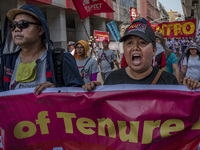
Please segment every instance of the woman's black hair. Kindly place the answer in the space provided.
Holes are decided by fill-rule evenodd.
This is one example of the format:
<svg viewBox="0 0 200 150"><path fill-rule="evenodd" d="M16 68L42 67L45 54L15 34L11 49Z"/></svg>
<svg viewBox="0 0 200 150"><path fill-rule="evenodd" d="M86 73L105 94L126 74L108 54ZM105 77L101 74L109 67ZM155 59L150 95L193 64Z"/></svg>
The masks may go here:
<svg viewBox="0 0 200 150"><path fill-rule="evenodd" d="M187 61L187 63L190 55L190 48L189 48L186 54ZM198 49L195 50L197 50L197 54L199 57L200 59L200 51L199 53Z"/></svg>

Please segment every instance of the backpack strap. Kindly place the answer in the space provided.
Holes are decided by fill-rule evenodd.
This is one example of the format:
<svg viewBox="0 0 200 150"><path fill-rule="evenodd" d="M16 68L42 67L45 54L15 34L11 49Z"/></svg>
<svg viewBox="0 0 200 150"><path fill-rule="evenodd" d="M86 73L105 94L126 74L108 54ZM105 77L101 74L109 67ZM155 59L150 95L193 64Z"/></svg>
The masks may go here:
<svg viewBox="0 0 200 150"><path fill-rule="evenodd" d="M103 51L104 55L107 61L110 63L107 58L106 54L104 53L104 49Z"/></svg>
<svg viewBox="0 0 200 150"><path fill-rule="evenodd" d="M63 67L62 69L63 65L63 55L65 50L61 48L56 48L52 50L52 55L54 67L54 71L57 84L58 87L60 87L64 86L63 76L62 72L63 74Z"/></svg>
<svg viewBox="0 0 200 150"><path fill-rule="evenodd" d="M89 58L86 62L83 67L81 71L81 73L83 69L84 70L85 67L91 58L89 56Z"/></svg>
<svg viewBox="0 0 200 150"><path fill-rule="evenodd" d="M151 84L154 85L156 84L161 75L163 71L164 70L159 69L158 73L157 74Z"/></svg>

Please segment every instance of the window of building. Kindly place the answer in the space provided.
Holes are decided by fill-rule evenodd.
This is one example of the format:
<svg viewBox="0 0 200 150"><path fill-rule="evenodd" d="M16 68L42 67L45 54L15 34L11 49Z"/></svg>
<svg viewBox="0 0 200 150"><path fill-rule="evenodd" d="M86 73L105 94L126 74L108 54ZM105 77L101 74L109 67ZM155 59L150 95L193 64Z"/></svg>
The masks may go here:
<svg viewBox="0 0 200 150"><path fill-rule="evenodd" d="M151 15L151 13L149 9L147 9L147 16L150 17Z"/></svg>
<svg viewBox="0 0 200 150"><path fill-rule="evenodd" d="M66 27L68 28L75 29L75 15L72 13L67 13L66 16Z"/></svg>
<svg viewBox="0 0 200 150"><path fill-rule="evenodd" d="M136 1L138 0L120 0L120 5L122 5L129 8L130 7L136 7L137 3Z"/></svg>
<svg viewBox="0 0 200 150"><path fill-rule="evenodd" d="M67 22L67 28L74 28L75 30L75 22Z"/></svg>

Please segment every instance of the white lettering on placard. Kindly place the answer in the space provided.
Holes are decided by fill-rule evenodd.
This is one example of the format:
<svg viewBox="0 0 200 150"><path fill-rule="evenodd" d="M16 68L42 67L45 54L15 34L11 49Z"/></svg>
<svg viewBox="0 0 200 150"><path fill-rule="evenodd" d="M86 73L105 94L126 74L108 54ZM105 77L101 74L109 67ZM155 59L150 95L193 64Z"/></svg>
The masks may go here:
<svg viewBox="0 0 200 150"><path fill-rule="evenodd" d="M101 9L102 3L98 3L96 4L88 5L84 7L87 12L87 13L94 10L100 10Z"/></svg>

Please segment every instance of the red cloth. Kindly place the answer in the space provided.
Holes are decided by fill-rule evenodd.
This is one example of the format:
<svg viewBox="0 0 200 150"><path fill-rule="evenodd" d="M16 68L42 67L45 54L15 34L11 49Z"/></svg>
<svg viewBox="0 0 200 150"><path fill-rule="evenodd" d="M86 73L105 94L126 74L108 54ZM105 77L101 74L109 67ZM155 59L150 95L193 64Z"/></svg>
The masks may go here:
<svg viewBox="0 0 200 150"><path fill-rule="evenodd" d="M161 65L160 63L161 67L162 68L166 67L166 61L164 52L162 52L161 61ZM157 57L155 57L155 62L157 62ZM156 64L155 67L157 67Z"/></svg>
<svg viewBox="0 0 200 150"><path fill-rule="evenodd" d="M155 57L155 60L152 59L152 64L154 67L157 67L161 69L162 68L166 67L166 59L165 59L165 55L164 52L162 52L156 55ZM157 64L157 57L160 57L160 54L161 54L161 58L159 60L161 59L161 61L159 65ZM160 66L160 67L157 66ZM156 61L154 62L154 61ZM162 67L160 68L160 67Z"/></svg>
<svg viewBox="0 0 200 150"><path fill-rule="evenodd" d="M106 40L101 41L104 42L105 42L109 44L110 42L109 41L105 39Z"/></svg>
<svg viewBox="0 0 200 150"><path fill-rule="evenodd" d="M109 12L115 12L104 0L92 1L87 2L89 3L84 3L84 1L82 0L72 0L74 4L74 5L76 8L81 20L88 17L89 16L96 13Z"/></svg>
<svg viewBox="0 0 200 150"><path fill-rule="evenodd" d="M162 52L161 67L162 68L166 67L166 61L164 52Z"/></svg>
<svg viewBox="0 0 200 150"><path fill-rule="evenodd" d="M123 55L121 62L121 68L128 66L127 65L127 63L125 59L124 54Z"/></svg>

